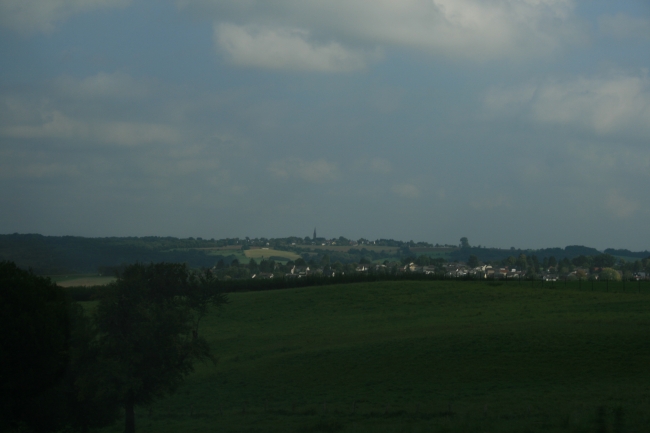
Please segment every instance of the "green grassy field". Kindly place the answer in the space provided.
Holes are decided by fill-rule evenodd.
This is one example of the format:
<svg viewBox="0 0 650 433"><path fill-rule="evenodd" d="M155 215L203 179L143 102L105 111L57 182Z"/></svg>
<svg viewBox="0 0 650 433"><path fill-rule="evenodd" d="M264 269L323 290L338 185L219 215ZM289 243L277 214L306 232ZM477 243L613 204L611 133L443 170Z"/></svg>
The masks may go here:
<svg viewBox="0 0 650 433"><path fill-rule="evenodd" d="M250 249L244 251L246 258L252 258L258 261L263 258L268 259L273 256L274 257L284 257L288 260L296 260L302 256L292 252L272 249L267 248L265 249L261 248L259 249Z"/></svg>
<svg viewBox="0 0 650 433"><path fill-rule="evenodd" d="M144 432L533 432L645 432L650 424L650 286L623 285L607 287L602 283L592 292L589 285L548 285L534 288L512 282L493 286L477 282L442 281L436 282L388 282L230 294L231 304L207 317L202 328L219 360L216 365L201 363L175 394L137 412L137 430ZM120 431L120 424L105 431Z"/></svg>
<svg viewBox="0 0 650 433"><path fill-rule="evenodd" d="M373 251L379 253L383 251L387 254L393 254L399 251L401 249L397 247L384 246L370 245L357 245L353 246L347 245L308 245L304 246L300 245L295 247L296 250L305 251L320 251L324 252L328 251L343 252L347 252L353 249L365 249L369 251Z"/></svg>

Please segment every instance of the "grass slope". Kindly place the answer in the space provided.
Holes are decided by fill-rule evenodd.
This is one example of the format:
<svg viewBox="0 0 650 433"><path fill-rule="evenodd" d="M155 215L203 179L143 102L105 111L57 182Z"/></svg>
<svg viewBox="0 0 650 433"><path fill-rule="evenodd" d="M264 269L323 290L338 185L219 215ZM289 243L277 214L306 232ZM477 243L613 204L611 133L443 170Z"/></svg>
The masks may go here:
<svg viewBox="0 0 650 433"><path fill-rule="evenodd" d="M650 287L619 293L559 288L534 288L514 283L492 286L476 282L388 282L231 294L231 304L207 318L202 328L220 361L215 365L200 365L175 394L137 412L137 427L143 432L209 431L230 432L547 432L645 431L650 421Z"/></svg>
<svg viewBox="0 0 650 433"><path fill-rule="evenodd" d="M252 258L259 262L259 260L263 258L268 259L271 257L283 257L287 260L296 260L302 256L292 252L272 249L261 249L250 249L244 251L246 258Z"/></svg>

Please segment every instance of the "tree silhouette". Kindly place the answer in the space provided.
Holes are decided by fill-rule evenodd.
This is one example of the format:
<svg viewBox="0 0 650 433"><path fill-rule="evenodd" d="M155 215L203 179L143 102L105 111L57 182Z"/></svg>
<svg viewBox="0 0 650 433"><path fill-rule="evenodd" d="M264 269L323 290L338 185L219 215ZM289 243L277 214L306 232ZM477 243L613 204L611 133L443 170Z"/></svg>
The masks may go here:
<svg viewBox="0 0 650 433"><path fill-rule="evenodd" d="M60 397L69 357L70 336L69 305L63 290L47 278L40 277L31 272L20 269L12 262L2 261L0 267L0 361L0 432L21 425L32 431L52 431L61 428L65 420L65 406Z"/></svg>
<svg viewBox="0 0 650 433"><path fill-rule="evenodd" d="M148 404L157 398L174 391L184 377L192 371L194 361L212 359L207 341L199 333L199 322L206 313L210 304L225 304L227 299L218 289L216 279L208 272L197 274L190 272L186 266L179 264L161 263L147 265L137 264L128 266L115 282L106 289L99 303L95 317L99 350L99 365L98 374L102 374L103 392L111 394L125 409L125 433L135 432L134 406Z"/></svg>

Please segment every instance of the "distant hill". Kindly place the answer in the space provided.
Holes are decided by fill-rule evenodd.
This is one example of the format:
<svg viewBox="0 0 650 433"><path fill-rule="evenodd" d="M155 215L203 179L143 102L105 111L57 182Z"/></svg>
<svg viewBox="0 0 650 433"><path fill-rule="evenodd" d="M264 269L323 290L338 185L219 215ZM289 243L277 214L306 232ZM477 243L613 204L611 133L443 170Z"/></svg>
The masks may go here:
<svg viewBox="0 0 650 433"><path fill-rule="evenodd" d="M24 269L30 268L41 275L77 273L112 273L112 270L122 265L137 262L165 262L187 263L191 268L212 267L222 258L227 264L234 259L247 260L245 253L252 257L256 247L250 239L215 239L160 237L122 237L90 238L74 236L45 236L38 234L9 234L0 236L0 260L11 260ZM427 255L452 261L467 261L470 255L475 255L482 262L500 261L511 256L517 257L521 254L536 256L540 260L552 256L559 260L581 256L597 256L603 253L593 248L574 245L563 248L529 249L507 249L476 247L461 248L457 247L426 247L420 244L405 245L400 248L387 246L361 245L350 247L331 247L295 245L295 238L264 239L262 244L288 252L286 257L295 257L291 252L301 255L307 259L316 257L317 261L327 253L330 262L340 261L344 263L358 262L362 257L374 261L387 259L391 261L412 255ZM628 250L607 249L604 253L629 259L642 259L650 256L650 252L632 252Z"/></svg>
<svg viewBox="0 0 650 433"><path fill-rule="evenodd" d="M634 258L638 259L642 259L650 257L650 252L646 250L647 251L641 252L633 252L629 250L625 249L613 249L609 248L605 250L605 253L613 256L624 257Z"/></svg>
<svg viewBox="0 0 650 433"><path fill-rule="evenodd" d="M212 267L220 257L209 254L211 250L201 250L197 248L216 247L216 242L191 239L163 238L159 237L89 238L69 236L44 236L36 234L12 234L10 235L0 235L0 260L9 260L24 268L31 268L34 272L44 275L67 273L96 273L101 268L111 268L127 263L142 262L146 263L163 261L187 263L190 267Z"/></svg>
<svg viewBox="0 0 650 433"><path fill-rule="evenodd" d="M497 261L505 259L511 256L517 257L521 254L528 256L536 256L541 260L545 257L555 257L558 261L565 258L572 259L581 255L588 256L593 256L603 254L595 248L574 245L563 248L549 248L533 250L531 249L505 249L474 247L459 249L453 251L449 255L452 260L466 261L470 255L475 255L480 260L485 262L490 261Z"/></svg>

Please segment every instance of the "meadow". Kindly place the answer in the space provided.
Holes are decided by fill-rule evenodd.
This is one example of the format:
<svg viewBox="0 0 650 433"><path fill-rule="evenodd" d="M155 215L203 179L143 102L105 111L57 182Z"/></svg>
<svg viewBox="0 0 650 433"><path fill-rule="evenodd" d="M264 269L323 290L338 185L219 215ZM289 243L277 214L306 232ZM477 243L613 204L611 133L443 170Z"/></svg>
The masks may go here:
<svg viewBox="0 0 650 433"><path fill-rule="evenodd" d="M650 284L555 284L493 283L450 280L383 282L229 294L231 303L203 320L200 332L208 338L218 363L199 364L175 394L137 411L136 429L142 432L212 431L228 432L643 432L650 424ZM121 431L121 424L103 431Z"/></svg>
<svg viewBox="0 0 650 433"><path fill-rule="evenodd" d="M316 245L300 246L294 247L298 250L326 252L327 251L344 252L348 252L353 249L362 250L360 249L365 249L369 251L373 251L379 253L383 252L387 254L394 254L401 250L399 247L382 246L374 245L367 245L356 245L352 246L346 245Z"/></svg>
<svg viewBox="0 0 650 433"><path fill-rule="evenodd" d="M266 248L258 248L256 249L249 249L244 251L246 257L254 259L259 262L262 258L267 259L274 257L282 257L286 259L286 261L299 259L301 256L293 252L272 249Z"/></svg>

